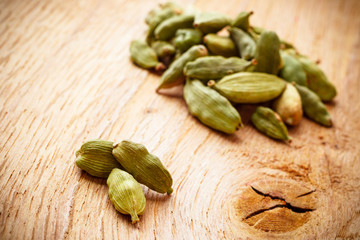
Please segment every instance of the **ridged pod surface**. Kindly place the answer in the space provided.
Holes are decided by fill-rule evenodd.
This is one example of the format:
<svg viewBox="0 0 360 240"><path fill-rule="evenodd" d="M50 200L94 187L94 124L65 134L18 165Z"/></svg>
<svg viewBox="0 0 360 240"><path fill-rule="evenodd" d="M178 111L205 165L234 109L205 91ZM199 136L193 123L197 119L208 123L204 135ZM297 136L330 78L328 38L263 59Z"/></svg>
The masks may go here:
<svg viewBox="0 0 360 240"><path fill-rule="evenodd" d="M172 187L173 180L168 170L167 170L156 155L150 154L144 145L125 140L120 143L114 144L112 153L116 159L127 172L133 175L134 178L140 183L145 185L151 189L160 193L164 193L171 194L173 190Z"/></svg>
<svg viewBox="0 0 360 240"><path fill-rule="evenodd" d="M230 18L223 14L215 12L200 12L195 15L194 23L194 27L199 29L199 30L205 34L210 33L215 33L217 32L226 26L229 25L231 21Z"/></svg>
<svg viewBox="0 0 360 240"><path fill-rule="evenodd" d="M259 106L256 110L251 117L251 120L254 125L259 131L272 138L280 140L288 140L292 139L288 136L288 132L287 129L280 116L270 108Z"/></svg>
<svg viewBox="0 0 360 240"><path fill-rule="evenodd" d="M208 55L208 52L204 45L195 45L183 54L171 64L169 68L165 71L161 77L161 81L157 89L158 90L164 88L168 88L181 84L184 80L184 75L183 71L186 64L189 62L201 57Z"/></svg>
<svg viewBox="0 0 360 240"><path fill-rule="evenodd" d="M208 81L208 85L218 91L222 95L231 101L237 103L256 103L265 102L273 99L280 95L283 91L285 87L285 82L281 79L273 75L264 73L242 72L237 73L233 74L223 77L219 82L212 81Z"/></svg>
<svg viewBox="0 0 360 240"><path fill-rule="evenodd" d="M114 206L119 212L123 214L127 214L131 216L132 223L135 223L139 221L138 215L142 215L144 212L146 204L146 201L144 193L139 183L128 173L122 170L115 168L110 174L107 180L107 184L109 188L109 196L111 201Z"/></svg>
<svg viewBox="0 0 360 240"><path fill-rule="evenodd" d="M194 19L194 15L189 14L186 14L182 15L174 16L163 21L157 26L154 33L155 33L155 38L159 40L163 40L165 41L171 39L175 34L178 29L187 28L191 28L193 24Z"/></svg>
<svg viewBox="0 0 360 240"><path fill-rule="evenodd" d="M176 48L178 48L181 52L185 52L186 51L191 47L195 45L200 44L202 43L202 39L203 35L201 31L197 29L193 29L187 28L189 29L180 29L176 31L175 37L173 41Z"/></svg>
<svg viewBox="0 0 360 240"><path fill-rule="evenodd" d="M238 50L240 56L246 60L254 58L255 54L256 47L256 43L255 42L248 33L245 32L241 29L234 27L233 27L229 29L230 35Z"/></svg>
<svg viewBox="0 0 360 240"><path fill-rule="evenodd" d="M145 69L148 69L155 68L155 70L161 70L165 68L165 66L160 62L158 60L156 52L144 41L142 40L133 40L130 45L130 52L131 58L135 64Z"/></svg>
<svg viewBox="0 0 360 240"><path fill-rule="evenodd" d="M283 65L279 73L280 77L291 83L294 82L298 84L303 86L307 86L306 75L306 74L301 64L298 59L293 56L285 51L281 51L281 56L283 64Z"/></svg>
<svg viewBox="0 0 360 240"><path fill-rule="evenodd" d="M189 111L192 115L196 117L204 124L214 129L230 134L234 133L237 130L242 126L240 115L227 99L214 90L203 85L203 83L199 80L191 80L187 79L184 88L184 98L187 104Z"/></svg>
<svg viewBox="0 0 360 240"><path fill-rule="evenodd" d="M257 39L257 44L255 54L255 58L258 63L255 68L255 72L262 72L277 75L281 64L280 49L280 41L276 33L272 31L265 31L261 33L261 34L258 40Z"/></svg>
<svg viewBox="0 0 360 240"><path fill-rule="evenodd" d="M187 63L184 69L184 74L189 78L202 80L206 80L219 79L227 75L232 74L237 72L246 71L253 63L249 61L245 60L241 58L235 57L226 58L221 56L207 56L205 57L199 58L194 61Z"/></svg>
<svg viewBox="0 0 360 240"><path fill-rule="evenodd" d="M244 12L240 12L233 21L232 24L232 26L239 28L246 32L248 31L250 25L249 22L249 18L253 13L252 11L246 12L248 11L242 11Z"/></svg>
<svg viewBox="0 0 360 240"><path fill-rule="evenodd" d="M326 107L322 102L319 96L315 93L306 87L298 85L295 85L301 97L302 104L303 110L306 116L312 120L322 125L327 127L331 127L332 126L332 122L330 114L328 112Z"/></svg>
<svg viewBox="0 0 360 240"><path fill-rule="evenodd" d="M230 37L222 36L212 33L208 34L204 37L204 42L207 47L212 54L227 57L238 56L238 51L234 43L231 39Z"/></svg>
<svg viewBox="0 0 360 240"><path fill-rule="evenodd" d="M76 160L75 162L77 166L91 175L97 177L107 178L111 171L115 168L122 168L120 164L116 160L112 154L113 142L109 141L99 140L92 140L84 143L81 147L76 153Z"/></svg>

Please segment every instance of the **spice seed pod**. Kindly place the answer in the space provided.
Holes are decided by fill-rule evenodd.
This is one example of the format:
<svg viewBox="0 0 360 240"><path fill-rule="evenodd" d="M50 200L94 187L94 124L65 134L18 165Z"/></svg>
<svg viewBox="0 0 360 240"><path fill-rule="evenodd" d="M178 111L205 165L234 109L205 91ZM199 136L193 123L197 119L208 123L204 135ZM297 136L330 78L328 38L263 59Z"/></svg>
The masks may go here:
<svg viewBox="0 0 360 240"><path fill-rule="evenodd" d="M226 58L221 56L208 56L199 58L194 61L187 63L184 69L184 73L188 78L195 79L204 80L204 82L213 79L219 79L227 75L232 74L237 72L246 71L252 66L253 66L253 62L245 60L241 58L235 57Z"/></svg>
<svg viewBox="0 0 360 240"><path fill-rule="evenodd" d="M234 20L233 19L232 26L233 26L241 29L246 32L248 31L250 25L249 22L249 18L253 13L252 11L246 12L245 10L244 12L240 12Z"/></svg>
<svg viewBox="0 0 360 240"><path fill-rule="evenodd" d="M164 88L168 88L181 84L184 80L184 75L183 70L186 64L189 62L201 57L208 55L208 52L206 48L202 45L195 45L183 54L171 64L169 68L165 71L161 77L161 81L157 89L157 91Z"/></svg>
<svg viewBox="0 0 360 240"><path fill-rule="evenodd" d="M163 21L156 27L155 31L155 35L156 39L165 41L171 39L175 34L178 29L187 28L191 28L193 24L194 19L194 15L181 15L177 16L174 16Z"/></svg>
<svg viewBox="0 0 360 240"><path fill-rule="evenodd" d="M140 183L144 184L151 189L160 193L164 193L171 194L173 190L172 187L173 180L168 170L164 167L159 158L154 155L150 154L146 148L142 144L138 144L133 142L124 140L120 143L114 144L112 153L116 159L123 167L128 173L132 174L135 179Z"/></svg>
<svg viewBox="0 0 360 240"><path fill-rule="evenodd" d="M215 33L219 31L226 26L229 25L231 21L230 18L223 14L215 12L201 12L196 14L194 21L194 27L198 29L205 34L210 33Z"/></svg>
<svg viewBox="0 0 360 240"><path fill-rule="evenodd" d="M249 34L238 28L234 27L229 29L230 35L238 50L240 56L245 59L248 60L254 58L256 48L256 44L254 40L253 40Z"/></svg>
<svg viewBox="0 0 360 240"><path fill-rule="evenodd" d="M203 33L197 29L178 29L175 35L174 42L175 47L181 51L181 52L185 52L186 51L191 47L195 45L203 43L202 42Z"/></svg>
<svg viewBox="0 0 360 240"><path fill-rule="evenodd" d="M294 126L299 124L303 114L301 98L297 90L292 84L288 83L287 83L285 89L279 98L278 98L274 101L273 106L274 110L279 114L284 122L289 125Z"/></svg>
<svg viewBox="0 0 360 240"><path fill-rule="evenodd" d="M288 53L288 51L281 51L281 57L283 62L283 66L280 71L280 77L291 83L294 82L300 85L307 86L306 78L306 74L301 64L295 57Z"/></svg>
<svg viewBox="0 0 360 240"><path fill-rule="evenodd" d="M141 67L147 69L155 68L157 71L165 69L165 67L163 63L159 62L155 51L149 46L148 46L146 42L141 40L133 40L130 45L130 50L131 58L135 63L136 64Z"/></svg>
<svg viewBox="0 0 360 240"><path fill-rule="evenodd" d="M255 54L255 58L258 63L255 68L255 72L262 72L277 75L281 64L280 49L280 41L276 33L271 31L265 31L261 33L261 34L258 40L257 39L257 44Z"/></svg>
<svg viewBox="0 0 360 240"><path fill-rule="evenodd" d="M207 47L212 54L227 57L238 56L238 52L234 43L231 39L231 38L223 36L220 36L216 34L210 33L211 34L207 34L204 38L204 42Z"/></svg>
<svg viewBox="0 0 360 240"><path fill-rule="evenodd" d="M227 99L214 90L203 85L201 81L197 80L191 80L187 79L184 88L184 98L188 107L189 111L192 115L196 117L204 124L214 129L230 134L234 133L237 130L242 126L241 118L239 114L235 108L231 104Z"/></svg>
<svg viewBox="0 0 360 240"><path fill-rule="evenodd" d="M322 102L319 96L315 93L306 87L302 86L296 84L295 86L297 89L301 97L302 104L303 110L306 116L312 120L322 125L327 127L331 127L332 126L332 122L330 114L328 112L326 107Z"/></svg>
<svg viewBox="0 0 360 240"><path fill-rule="evenodd" d="M84 143L81 147L76 153L76 160L75 162L77 166L91 175L97 177L107 178L111 171L115 168L122 168L121 166L112 155L113 142L101 140L92 140Z"/></svg>
<svg viewBox="0 0 360 240"><path fill-rule="evenodd" d="M247 72L239 72L223 77L219 82L211 81L208 82L208 86L214 89L231 101L237 103L256 103L265 102L273 99L280 95L283 91L285 87L285 82L281 79L272 74Z"/></svg>
<svg viewBox="0 0 360 240"><path fill-rule="evenodd" d="M269 108L259 106L256 110L251 117L251 120L254 125L259 131L272 138L280 140L288 140L292 139L288 136L288 132L287 129L280 116L275 112Z"/></svg>
<svg viewBox="0 0 360 240"><path fill-rule="evenodd" d="M109 188L109 196L112 203L116 209L121 213L130 215L133 224L139 221L138 215L142 215L145 209L146 201L144 193L139 183L128 173L122 170L115 168L110 174L107 180L107 184Z"/></svg>

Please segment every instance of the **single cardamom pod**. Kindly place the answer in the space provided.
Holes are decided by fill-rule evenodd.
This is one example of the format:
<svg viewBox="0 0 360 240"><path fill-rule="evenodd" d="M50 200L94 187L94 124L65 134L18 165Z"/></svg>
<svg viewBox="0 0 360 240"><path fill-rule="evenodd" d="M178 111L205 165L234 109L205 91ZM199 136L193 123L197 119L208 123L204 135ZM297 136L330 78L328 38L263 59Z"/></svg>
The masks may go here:
<svg viewBox="0 0 360 240"><path fill-rule="evenodd" d="M280 41L276 33L271 31L265 31L261 33L261 34L257 42L255 54L255 58L258 64L256 65L255 70L257 72L262 72L277 75L281 65L280 48Z"/></svg>
<svg viewBox="0 0 360 240"><path fill-rule="evenodd" d="M254 125L259 131L272 138L280 140L288 140L292 139L288 136L288 132L287 129L280 116L275 112L269 108L259 106L261 107L257 107L256 111L252 114L251 119L251 120Z"/></svg>
<svg viewBox="0 0 360 240"><path fill-rule="evenodd" d="M187 15L183 14L185 15L180 15L171 17L163 21L156 27L155 31L155 35L156 39L165 41L171 39L175 34L178 29L187 28L191 28L193 24L194 19L194 15Z"/></svg>
<svg viewBox="0 0 360 240"><path fill-rule="evenodd" d="M84 143L81 147L76 153L76 160L75 162L77 166L91 175L97 177L107 178L111 171L115 168L122 168L121 166L112 155L113 142L101 140L92 140Z"/></svg>
<svg viewBox="0 0 360 240"><path fill-rule="evenodd" d="M173 61L169 68L164 72L161 78L161 81L157 89L157 91L164 88L168 88L181 84L184 80L184 75L183 70L186 64L189 62L201 57L208 55L207 49L202 45L195 45L183 54L177 59Z"/></svg>
<svg viewBox="0 0 360 240"><path fill-rule="evenodd" d="M162 9L157 9L152 12L149 13L148 24L149 27L147 33L146 40L149 45L155 37L154 34L154 32L158 25L165 20L177 15L177 13L174 9L170 8L164 8Z"/></svg>
<svg viewBox="0 0 360 240"><path fill-rule="evenodd" d="M299 124L303 114L302 107L301 97L296 89L293 84L289 83L287 83L285 89L279 98L278 98L274 101L273 106L274 110L279 114L284 122L289 125L294 126Z"/></svg>
<svg viewBox="0 0 360 240"><path fill-rule="evenodd" d="M249 18L253 13L253 11L248 11L250 12L242 11L244 12L240 12L234 20L233 19L232 26L235 27L239 28L246 32L248 31L250 25L249 22Z"/></svg>
<svg viewBox="0 0 360 240"><path fill-rule="evenodd" d="M144 184L151 189L160 193L164 193L171 194L173 190L172 185L173 181L171 176L167 169L164 167L159 158L154 155L149 153L147 149L141 144L139 144L129 141L124 140L120 143L114 144L112 153L115 158L128 173L132 174L135 179L140 183Z"/></svg>
<svg viewBox="0 0 360 240"><path fill-rule="evenodd" d="M203 35L202 32L196 29L178 29L176 32L175 37L173 41L176 48L183 52L187 51L189 48L195 45L200 44L202 43L202 39Z"/></svg>
<svg viewBox="0 0 360 240"><path fill-rule="evenodd" d="M294 82L300 85L306 86L307 85L306 78L306 74L300 62L293 56L286 51L281 51L281 57L283 62L283 66L281 69L279 74L281 78L282 78L289 82Z"/></svg>
<svg viewBox="0 0 360 240"><path fill-rule="evenodd" d="M114 168L111 172L107 180L107 184L109 188L109 196L112 203L116 209L121 213L130 215L133 224L139 221L138 215L142 215L144 212L146 204L146 201L144 193L139 183L128 173L120 169Z"/></svg>
<svg viewBox="0 0 360 240"><path fill-rule="evenodd" d="M336 88L335 87L328 79L323 71L319 68L317 64L306 57L304 56L298 56L298 58L303 68L306 73L307 79L307 84L308 88L314 92L319 96L322 101L331 101L337 94Z"/></svg>
<svg viewBox="0 0 360 240"><path fill-rule="evenodd" d="M306 87L296 84L295 86L299 93L301 97L302 104L303 110L306 116L310 119L322 125L327 127L331 127L332 126L332 122L330 114L328 112L326 107L322 102L319 96L315 93Z"/></svg>
<svg viewBox="0 0 360 240"><path fill-rule="evenodd" d="M216 34L210 33L211 34L207 34L204 38L204 42L207 47L212 54L227 57L238 56L238 52L234 43L231 39L231 38L223 36L220 36Z"/></svg>
<svg viewBox="0 0 360 240"><path fill-rule="evenodd" d="M149 46L148 46L146 42L141 40L133 40L130 45L130 50L131 58L134 62L134 63L143 68L148 69L155 68L157 71L165 69L165 67L163 63L159 62L155 51Z"/></svg>
<svg viewBox="0 0 360 240"><path fill-rule="evenodd" d="M189 111L192 115L196 117L204 124L214 129L230 134L234 133L237 130L242 126L240 115L227 99L214 90L203 85L202 81L196 80L191 80L187 79L184 88L184 98L188 107Z"/></svg>
<svg viewBox="0 0 360 240"><path fill-rule="evenodd" d="M161 59L170 58L175 55L176 51L175 47L171 44L165 41L153 41L151 44L151 46L155 51L158 57L159 58Z"/></svg>
<svg viewBox="0 0 360 240"><path fill-rule="evenodd" d="M215 12L200 12L195 15L194 23L194 27L199 29L199 30L205 34L210 33L215 33L219 31L226 26L229 25L231 21L230 18L223 14Z"/></svg>
<svg viewBox="0 0 360 240"><path fill-rule="evenodd" d="M250 35L249 35L241 29L234 27L233 27L229 29L230 35L238 50L241 57L247 60L254 58L256 48L256 44L254 40L252 39Z"/></svg>
<svg viewBox="0 0 360 240"><path fill-rule="evenodd" d="M212 80L208 82L208 86L214 89L231 101L237 103L256 103L265 102L273 99L279 96L283 91L285 87L285 82L281 79L273 75L264 73L243 72L239 72L223 77L220 81L216 82Z"/></svg>
<svg viewBox="0 0 360 240"><path fill-rule="evenodd" d="M226 58L221 56L208 56L199 58L194 61L187 63L184 69L184 74L189 78L193 79L197 79L207 81L213 79L219 79L227 75L234 73L243 71L247 71L252 65L253 67L253 62L245 60L241 58L235 57Z"/></svg>

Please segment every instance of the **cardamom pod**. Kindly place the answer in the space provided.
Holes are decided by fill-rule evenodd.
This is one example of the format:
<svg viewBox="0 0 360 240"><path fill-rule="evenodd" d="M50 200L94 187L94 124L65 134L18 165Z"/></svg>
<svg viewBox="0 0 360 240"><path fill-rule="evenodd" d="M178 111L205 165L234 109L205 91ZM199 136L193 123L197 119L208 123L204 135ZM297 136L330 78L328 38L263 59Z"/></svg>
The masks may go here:
<svg viewBox="0 0 360 240"><path fill-rule="evenodd" d="M230 25L231 20L225 15L220 13L214 12L200 12L195 15L194 23L193 26L198 29L205 34L210 33L215 33L222 29L223 28L228 25Z"/></svg>
<svg viewBox="0 0 360 240"><path fill-rule="evenodd" d="M238 50L241 57L247 60L254 58L255 55L256 45L255 41L252 39L250 35L249 35L241 29L234 27L233 27L229 29L230 35Z"/></svg>
<svg viewBox="0 0 360 240"><path fill-rule="evenodd" d="M154 38L155 38L154 33L155 30L159 24L165 20L177 15L178 14L175 9L169 8L163 8L158 10L154 10L154 12L150 12L148 16L149 16L147 22L148 20L148 25L149 27L147 33L146 40L149 45Z"/></svg>
<svg viewBox="0 0 360 240"><path fill-rule="evenodd" d="M214 90L203 85L201 81L197 80L191 80L187 79L184 88L184 98L188 107L189 111L192 115L196 117L204 124L214 129L230 134L234 133L237 130L242 126L241 118L238 112L231 104L227 99Z"/></svg>
<svg viewBox="0 0 360 240"><path fill-rule="evenodd" d="M109 188L109 196L112 203L116 209L121 213L130 215L133 224L139 221L138 215L142 215L144 212L146 204L146 201L144 193L139 183L128 173L120 169L114 168L111 172L107 180L107 184Z"/></svg>
<svg viewBox="0 0 360 240"><path fill-rule="evenodd" d="M122 168L121 166L112 155L113 142L101 140L92 140L84 143L81 147L76 153L76 160L75 162L77 166L91 175L97 177L107 178L111 171L115 168Z"/></svg>
<svg viewBox="0 0 360 240"><path fill-rule="evenodd" d="M241 11L233 21L231 25L234 27L240 28L241 29L246 32L248 31L250 25L249 22L249 18L253 13L253 11L248 11L250 12L243 11L242 13Z"/></svg>
<svg viewBox="0 0 360 240"><path fill-rule="evenodd" d="M176 51L175 47L171 44L165 41L153 41L151 44L151 46L155 51L158 57L159 58L161 59L170 58L175 55Z"/></svg>
<svg viewBox="0 0 360 240"><path fill-rule="evenodd" d="M296 89L293 84L289 83L287 83L285 89L278 99L276 99L273 104L273 108L281 117L284 122L289 125L294 126L298 124L299 124L303 114L302 107L301 97Z"/></svg>
<svg viewBox="0 0 360 240"><path fill-rule="evenodd" d="M157 89L157 91L158 91L163 88L168 88L181 84L184 80L184 75L183 70L186 64L189 62L201 57L208 55L207 49L202 45L195 45L175 60L172 63L169 67L163 74L161 78L161 81Z"/></svg>
<svg viewBox="0 0 360 240"><path fill-rule="evenodd" d="M288 140L292 139L288 136L288 132L287 129L280 116L275 112L269 108L259 106L261 107L257 107L256 111L252 114L251 119L251 120L254 125L259 131L272 138L280 140Z"/></svg>
<svg viewBox="0 0 360 240"><path fill-rule="evenodd" d="M149 153L147 149L141 144L139 144L129 141L124 140L120 143L114 144L112 153L116 159L127 172L133 175L134 178L140 183L145 185L151 189L160 193L164 193L171 194L173 190L171 186L172 186L173 181L171 176L167 169L164 167L159 158L154 155Z"/></svg>
<svg viewBox="0 0 360 240"><path fill-rule="evenodd" d="M160 22L167 18L165 18L161 20L160 21L155 18L158 18L160 14L161 16L162 14L162 10L167 10L168 8L172 12L176 14L181 14L183 11L182 7L178 4L174 2L167 2L163 4L159 4L160 8L161 9L152 9L147 15L145 19L145 23L149 25L151 25L151 22L156 22L156 21ZM170 15L169 17L171 17Z"/></svg>
<svg viewBox="0 0 360 240"><path fill-rule="evenodd" d="M165 41L171 39L175 34L178 29L187 28L191 28L193 24L194 19L194 15L187 15L183 14L185 15L180 15L171 17L163 21L156 27L155 31L155 35L156 39Z"/></svg>
<svg viewBox="0 0 360 240"><path fill-rule="evenodd" d="M261 34L257 42L255 54L255 58L258 64L254 67L256 72L262 72L277 75L281 65L280 48L280 41L276 33L271 31L265 31L261 33Z"/></svg>
<svg viewBox="0 0 360 240"><path fill-rule="evenodd" d="M282 39L281 38L280 43L281 49L286 50L291 49L296 51L296 49L294 45L293 44Z"/></svg>
<svg viewBox="0 0 360 240"><path fill-rule="evenodd" d="M306 74L307 78L307 84L308 88L314 92L319 96L322 101L331 101L337 94L336 88L335 87L328 79L323 71L319 68L317 64L306 57L304 56L298 56L298 60L299 60Z"/></svg>
<svg viewBox="0 0 360 240"><path fill-rule="evenodd" d="M157 71L165 69L165 67L163 63L159 62L155 51L149 46L148 46L146 42L141 40L133 40L130 45L130 50L131 58L134 62L134 63L143 68L148 69L155 68Z"/></svg>
<svg viewBox="0 0 360 240"><path fill-rule="evenodd" d="M224 96L231 101L237 103L256 103L265 102L273 99L280 95L283 91L285 87L285 82L281 79L273 75L264 73L244 72L239 72L223 77L220 81L216 82L212 80L208 82L208 86L217 90L220 94Z"/></svg>
<svg viewBox="0 0 360 240"><path fill-rule="evenodd" d="M211 53L215 55L218 55L226 57L238 56L238 52L234 43L229 37L221 36L220 36L216 34L210 33L205 36L203 40L205 44Z"/></svg>
<svg viewBox="0 0 360 240"><path fill-rule="evenodd" d="M219 79L227 75L234 73L243 71L247 71L252 65L253 67L253 62L245 60L241 58L235 57L226 58L221 56L207 56L205 57L199 58L194 61L187 63L184 69L184 74L189 78L203 80Z"/></svg>
<svg viewBox="0 0 360 240"><path fill-rule="evenodd" d="M330 114L328 112L326 107L322 102L319 96L315 93L306 87L296 84L295 86L297 89L301 97L302 104L303 110L306 116L312 120L322 125L327 127L331 127L332 126L332 122Z"/></svg>
<svg viewBox="0 0 360 240"><path fill-rule="evenodd" d="M174 44L176 48L178 48L181 52L185 52L186 51L191 47L195 45L200 44L202 43L202 39L203 35L202 32L196 29L178 29L176 32L174 40Z"/></svg>
<svg viewBox="0 0 360 240"><path fill-rule="evenodd" d="M283 63L283 67L281 68L279 73L280 77L291 83L292 82L294 82L300 85L307 86L306 78L306 74L303 68L301 63L293 56L286 51L281 51L281 56Z"/></svg>

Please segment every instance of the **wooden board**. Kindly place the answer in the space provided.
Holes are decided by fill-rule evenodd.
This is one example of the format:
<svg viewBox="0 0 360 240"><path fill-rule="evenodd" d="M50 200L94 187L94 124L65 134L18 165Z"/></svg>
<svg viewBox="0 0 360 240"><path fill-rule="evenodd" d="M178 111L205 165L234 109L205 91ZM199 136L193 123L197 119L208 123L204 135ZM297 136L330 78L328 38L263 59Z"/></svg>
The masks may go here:
<svg viewBox="0 0 360 240"><path fill-rule="evenodd" d="M144 19L148 11L161 1L119 0L40 1L2 0L0 4L0 213L0 239L360 239L360 217L360 93L360 0L330 0L218 1L212 0L183 1L184 5L192 4L199 9L224 13L234 17L242 10L253 10L252 24L276 31L280 37L293 42L301 52L321 61L321 66L339 91L334 103L328 105L335 127L325 128L304 119L299 126L289 130L294 142L288 145L271 140L258 133L249 123L249 114L255 107L245 106L238 108L246 126L232 136L221 134L202 125L189 114L181 95L181 88L174 97L154 94L159 80L158 76L136 67L129 60L129 44L132 39L143 38L146 30ZM145 144L150 151L160 157L174 178L174 193L170 196L164 196L144 188L147 201L146 211L137 225L131 225L129 217L117 213L109 201L106 180L91 177L75 166L75 152L85 140L99 138L117 141L128 139Z"/></svg>

